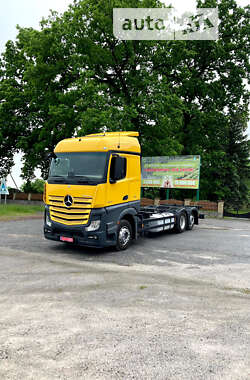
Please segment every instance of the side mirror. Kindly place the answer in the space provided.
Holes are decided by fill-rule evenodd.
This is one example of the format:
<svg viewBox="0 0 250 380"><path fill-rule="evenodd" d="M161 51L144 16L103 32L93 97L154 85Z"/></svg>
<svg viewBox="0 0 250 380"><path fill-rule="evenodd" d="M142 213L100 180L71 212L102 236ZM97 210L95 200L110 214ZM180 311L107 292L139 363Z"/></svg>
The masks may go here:
<svg viewBox="0 0 250 380"><path fill-rule="evenodd" d="M118 156L113 156L111 160L110 175L110 183L115 183L116 181L121 179L125 177L126 173L126 159L122 157Z"/></svg>
<svg viewBox="0 0 250 380"><path fill-rule="evenodd" d="M51 153L47 154L46 159L46 161L51 159L54 158L56 159L57 157L55 153L53 152L49 152Z"/></svg>

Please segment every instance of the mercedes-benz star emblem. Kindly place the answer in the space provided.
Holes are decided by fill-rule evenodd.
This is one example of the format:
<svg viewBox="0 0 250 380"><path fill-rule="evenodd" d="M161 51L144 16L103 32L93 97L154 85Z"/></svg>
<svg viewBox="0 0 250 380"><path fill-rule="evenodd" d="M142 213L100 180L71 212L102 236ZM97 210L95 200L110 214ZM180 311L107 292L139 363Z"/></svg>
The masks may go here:
<svg viewBox="0 0 250 380"><path fill-rule="evenodd" d="M64 199L64 202L67 207L68 207L72 206L73 202L73 199L70 195L66 195Z"/></svg>

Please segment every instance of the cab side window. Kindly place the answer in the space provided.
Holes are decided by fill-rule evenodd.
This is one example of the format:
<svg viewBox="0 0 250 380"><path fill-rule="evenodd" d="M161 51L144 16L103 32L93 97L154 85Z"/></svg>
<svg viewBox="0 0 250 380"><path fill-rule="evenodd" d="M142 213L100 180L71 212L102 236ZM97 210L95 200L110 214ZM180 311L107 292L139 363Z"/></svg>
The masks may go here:
<svg viewBox="0 0 250 380"><path fill-rule="evenodd" d="M127 173L127 159L123 157L122 158L123 163L122 168L121 175L122 175L121 179L125 178Z"/></svg>
<svg viewBox="0 0 250 380"><path fill-rule="evenodd" d="M113 156L111 160L110 173L110 178L117 181L118 180L120 180L126 177L127 169L127 159L123 157L119 156Z"/></svg>

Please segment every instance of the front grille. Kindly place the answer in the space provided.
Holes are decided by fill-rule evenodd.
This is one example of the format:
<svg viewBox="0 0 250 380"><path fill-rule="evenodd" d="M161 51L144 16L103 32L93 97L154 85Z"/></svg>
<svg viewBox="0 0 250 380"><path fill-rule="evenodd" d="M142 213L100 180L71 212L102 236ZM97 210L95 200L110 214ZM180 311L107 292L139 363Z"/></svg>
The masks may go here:
<svg viewBox="0 0 250 380"><path fill-rule="evenodd" d="M49 196L50 216L53 221L63 224L68 225L84 225L88 223L89 217L91 211L92 201L92 197L88 196L80 197L73 197L73 202L71 206L67 207L64 203L64 196L50 195Z"/></svg>

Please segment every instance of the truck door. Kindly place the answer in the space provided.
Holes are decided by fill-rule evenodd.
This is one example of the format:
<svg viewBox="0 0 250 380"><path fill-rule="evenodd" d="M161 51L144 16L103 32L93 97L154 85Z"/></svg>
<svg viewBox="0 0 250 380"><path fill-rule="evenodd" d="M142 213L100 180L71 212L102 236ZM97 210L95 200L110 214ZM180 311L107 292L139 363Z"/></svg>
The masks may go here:
<svg viewBox="0 0 250 380"><path fill-rule="evenodd" d="M107 206L114 205L122 204L128 202L129 192L129 182L127 178L127 157L122 154L112 154L110 158L107 185L108 189L107 194Z"/></svg>

